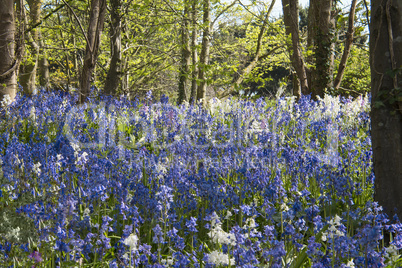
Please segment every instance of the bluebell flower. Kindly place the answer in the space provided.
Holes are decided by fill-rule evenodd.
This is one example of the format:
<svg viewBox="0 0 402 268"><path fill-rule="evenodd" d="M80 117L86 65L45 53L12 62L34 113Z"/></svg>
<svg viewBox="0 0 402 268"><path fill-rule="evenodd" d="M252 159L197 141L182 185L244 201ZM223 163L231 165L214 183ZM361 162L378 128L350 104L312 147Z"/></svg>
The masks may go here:
<svg viewBox="0 0 402 268"><path fill-rule="evenodd" d="M163 233L161 228L160 227L158 223L152 230L154 231L153 242L154 243L164 243Z"/></svg>
<svg viewBox="0 0 402 268"><path fill-rule="evenodd" d="M187 220L186 225L186 226L190 232L194 233L198 232L197 227L196 229L197 223L197 219L194 217L190 217L190 220Z"/></svg>
<svg viewBox="0 0 402 268"><path fill-rule="evenodd" d="M119 267L115 258L114 261L113 259L110 263L109 261L109 268L118 268Z"/></svg>

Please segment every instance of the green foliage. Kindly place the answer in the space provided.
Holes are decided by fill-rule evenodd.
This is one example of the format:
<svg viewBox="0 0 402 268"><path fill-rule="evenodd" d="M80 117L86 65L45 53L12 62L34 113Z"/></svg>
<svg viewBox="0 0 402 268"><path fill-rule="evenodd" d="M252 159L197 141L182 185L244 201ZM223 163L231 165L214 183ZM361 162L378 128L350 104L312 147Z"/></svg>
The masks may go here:
<svg viewBox="0 0 402 268"><path fill-rule="evenodd" d="M347 96L349 95L356 96L360 94L364 94L370 91L371 85L370 65L369 60L369 54L367 50L356 45L352 45L351 52L347 62L345 71L341 85L341 90L332 93L336 95L340 94ZM340 60L340 56L335 59L335 66L338 66ZM343 46L340 47L343 49Z"/></svg>
<svg viewBox="0 0 402 268"><path fill-rule="evenodd" d="M144 97L146 91L153 90L155 96L167 95L174 99L177 93L180 64L181 38L180 30L183 22L183 0L166 2L162 0L153 1L143 0L133 2L124 0L120 8L122 27L122 50L121 71L123 83L119 93L133 96ZM226 10L228 3L218 0L211 2L212 21L222 13L213 26L210 42L210 58L208 66L203 66L206 70L209 90L212 95L230 87L255 55L257 40L264 15L270 3L263 3L252 1L246 5L236 5ZM43 3L42 13L47 17L38 28L43 42L42 53L45 52L50 65L50 81L53 87L70 90L79 87L79 79L86 46L85 38L89 16L90 3L75 0L68 3L80 21L78 22L70 9L65 7L52 14L53 10L62 4L58 1L48 0ZM244 76L243 82L235 87L236 93L245 92L245 95L273 96L284 89L287 95L291 92L293 74L284 26L281 18L270 19L262 41L261 57L274 48L276 51L258 62L250 74ZM353 46L351 56L347 65L341 90L332 94L356 95L367 91L370 83L367 52L362 49L366 43L365 26L367 22L365 18L365 9L363 3L359 3L356 16L355 41L358 46ZM110 66L111 47L109 37L111 23L109 14L107 14L98 57L92 82L97 88L102 89ZM308 20L308 7L302 7L300 11L300 27L303 53L306 58L311 58L313 52L305 46ZM347 11L338 12L336 35L343 41L348 18ZM197 1L197 27L198 32L196 49L199 55L203 28L201 2ZM341 41L336 47L335 68L339 60L343 47ZM315 69L307 59L306 63L308 68ZM191 25L190 36L193 30ZM188 85L187 96L190 89ZM189 68L194 69L196 65Z"/></svg>

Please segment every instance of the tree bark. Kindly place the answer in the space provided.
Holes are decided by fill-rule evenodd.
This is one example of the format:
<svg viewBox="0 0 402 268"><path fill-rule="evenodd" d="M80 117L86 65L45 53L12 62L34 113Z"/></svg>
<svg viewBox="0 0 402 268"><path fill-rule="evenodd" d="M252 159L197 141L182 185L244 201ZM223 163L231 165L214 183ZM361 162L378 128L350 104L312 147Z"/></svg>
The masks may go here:
<svg viewBox="0 0 402 268"><path fill-rule="evenodd" d="M200 55L199 72L199 79L200 83L197 90L197 100L205 100L206 96L207 85L206 72L208 66L209 60L209 53L210 43L209 45L211 28L210 5L210 0L203 0L203 31L202 46Z"/></svg>
<svg viewBox="0 0 402 268"><path fill-rule="evenodd" d="M322 97L324 96L326 89L332 88L333 82L332 74L333 76L333 36L334 24L332 11L333 9L333 0L310 0L310 9L314 9L308 13L314 15L308 19L312 20L310 28L311 32L307 33L312 35L314 56L314 70L312 70L312 75L310 89L313 97L318 96Z"/></svg>
<svg viewBox="0 0 402 268"><path fill-rule="evenodd" d="M29 55L27 59L22 63L20 67L19 82L23 89L25 94L30 95L34 93L36 89L36 80L38 64L39 54L39 32L37 28L32 26L39 24L40 22L41 7L42 1L40 0L27 0L30 9L29 16L30 24L32 28L28 35L28 43L27 47L29 51Z"/></svg>
<svg viewBox="0 0 402 268"><path fill-rule="evenodd" d="M181 64L179 78L178 94L178 98L177 102L179 105L186 101L187 101L187 90L190 72L191 58L191 54L189 40L190 42L189 33L189 4L188 0L184 0L184 5L183 18L181 32Z"/></svg>
<svg viewBox="0 0 402 268"><path fill-rule="evenodd" d="M110 65L106 79L105 86L104 90L106 94L115 95L119 90L121 83L121 66L121 59L122 53L121 48L121 41L122 37L121 34L122 28L121 17L120 13L122 4L121 5L121 0L111 0L111 12L110 38L111 46L111 60Z"/></svg>
<svg viewBox="0 0 402 268"><path fill-rule="evenodd" d="M127 56L122 55L122 59L121 70L122 74L121 79L121 89L123 94L126 94L129 98L130 94L129 90L130 86L130 83L129 85L130 79L129 64L129 60ZM124 36L124 39L129 40L129 30L127 24L123 24L125 25L122 25L122 36ZM129 47L129 43L125 41L124 45L122 42L123 51L128 49Z"/></svg>
<svg viewBox="0 0 402 268"><path fill-rule="evenodd" d="M69 53L64 53L65 66L66 76L67 80L65 85L61 84L57 87L61 88L65 88L65 89L68 93L70 90L70 85L71 75L70 66ZM67 49L67 47L65 41L65 37L62 29L59 29L59 33L61 38L62 47L63 49ZM63 24L60 13L57 13L57 17L59 25L61 25ZM71 19L69 15L70 20L70 24L72 21Z"/></svg>
<svg viewBox="0 0 402 268"><path fill-rule="evenodd" d="M334 86L333 84L334 89L338 89L340 86L346 66L347 60L349 56L353 42L354 38L354 21L355 13L357 2L357 0L352 0L352 1L349 14L348 23L347 37L346 37L344 50L343 53L338 69L337 75L334 81Z"/></svg>
<svg viewBox="0 0 402 268"><path fill-rule="evenodd" d="M51 89L50 88L50 81L49 64L47 58L47 53L45 48L44 50L44 44L42 38L40 38L41 40L39 44L40 44L41 49L38 66L39 68L39 85L47 90Z"/></svg>
<svg viewBox="0 0 402 268"><path fill-rule="evenodd" d="M197 21L197 1L199 0L192 0L192 8L191 12L192 28L191 44L192 60L192 69L191 88L190 103L194 103L197 97L197 82L198 66L197 68L198 62L197 40L198 33L197 28L198 30Z"/></svg>
<svg viewBox="0 0 402 268"><path fill-rule="evenodd" d="M371 122L371 131L375 179L375 193L374 197L383 207L385 211L391 218L396 212L401 220L402 218L402 110L402 91L401 93L402 82L402 0L372 0L371 5L370 46L371 86L372 101ZM392 71L395 75L391 75Z"/></svg>
<svg viewBox="0 0 402 268"><path fill-rule="evenodd" d="M3 100L5 95L9 95L11 100L15 100L17 84L16 78L17 60L15 56L15 34L16 30L15 26L14 7L14 0L0 0L0 63L0 101Z"/></svg>
<svg viewBox="0 0 402 268"><path fill-rule="evenodd" d="M291 48L292 52L291 58L293 67L297 75L298 81L300 88L295 88L293 92L295 96L299 98L302 94L304 95L309 93L309 87L307 77L307 72L300 44L299 31L299 10L298 8L299 4L299 0L282 0L282 4L284 16L284 22L286 29L286 34L291 36L291 40L292 44Z"/></svg>
<svg viewBox="0 0 402 268"><path fill-rule="evenodd" d="M97 59L100 40L101 34L103 29L105 13L106 9L106 0L91 0L91 7L89 23L87 35L87 41L86 50L84 58L84 62L81 74L80 83L80 103L86 102L90 91L91 81Z"/></svg>

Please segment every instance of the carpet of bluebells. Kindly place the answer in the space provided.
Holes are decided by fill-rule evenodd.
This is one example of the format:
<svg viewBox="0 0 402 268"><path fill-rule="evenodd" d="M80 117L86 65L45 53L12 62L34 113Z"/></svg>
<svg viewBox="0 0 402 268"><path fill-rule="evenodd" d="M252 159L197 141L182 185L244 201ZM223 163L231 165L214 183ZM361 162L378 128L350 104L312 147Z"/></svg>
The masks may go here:
<svg viewBox="0 0 402 268"><path fill-rule="evenodd" d="M77 105L77 96L59 92L42 92L31 97L19 96L12 104L2 103L0 129L0 267L401 267L402 227L397 218L384 215L380 206L373 201L374 179L370 136L369 97L346 99L328 96L316 102L305 96L297 102L292 98L269 100L260 99L252 101L231 99L221 101L214 99L203 105L171 105L166 97L157 100L150 94L142 101L97 96L84 105Z"/></svg>

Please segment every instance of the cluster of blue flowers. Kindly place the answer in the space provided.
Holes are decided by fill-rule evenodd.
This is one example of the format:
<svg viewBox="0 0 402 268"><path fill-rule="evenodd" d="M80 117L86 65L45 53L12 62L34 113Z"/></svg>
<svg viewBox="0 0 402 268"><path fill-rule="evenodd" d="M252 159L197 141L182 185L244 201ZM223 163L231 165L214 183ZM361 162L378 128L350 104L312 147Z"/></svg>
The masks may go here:
<svg viewBox="0 0 402 268"><path fill-rule="evenodd" d="M298 103L292 98L250 101L230 99L223 102L215 99L203 104L172 106L164 96L158 103L149 93L144 101L99 97L84 105L77 105L77 96L55 92L43 92L31 97L20 96L10 105L1 107L0 140L0 263L2 267L28 267L97 265L115 267L402 267L399 251L402 247L402 226L397 219L390 220L373 200L374 179L369 131L369 98L363 97L353 100L327 96L316 102L304 96Z"/></svg>

